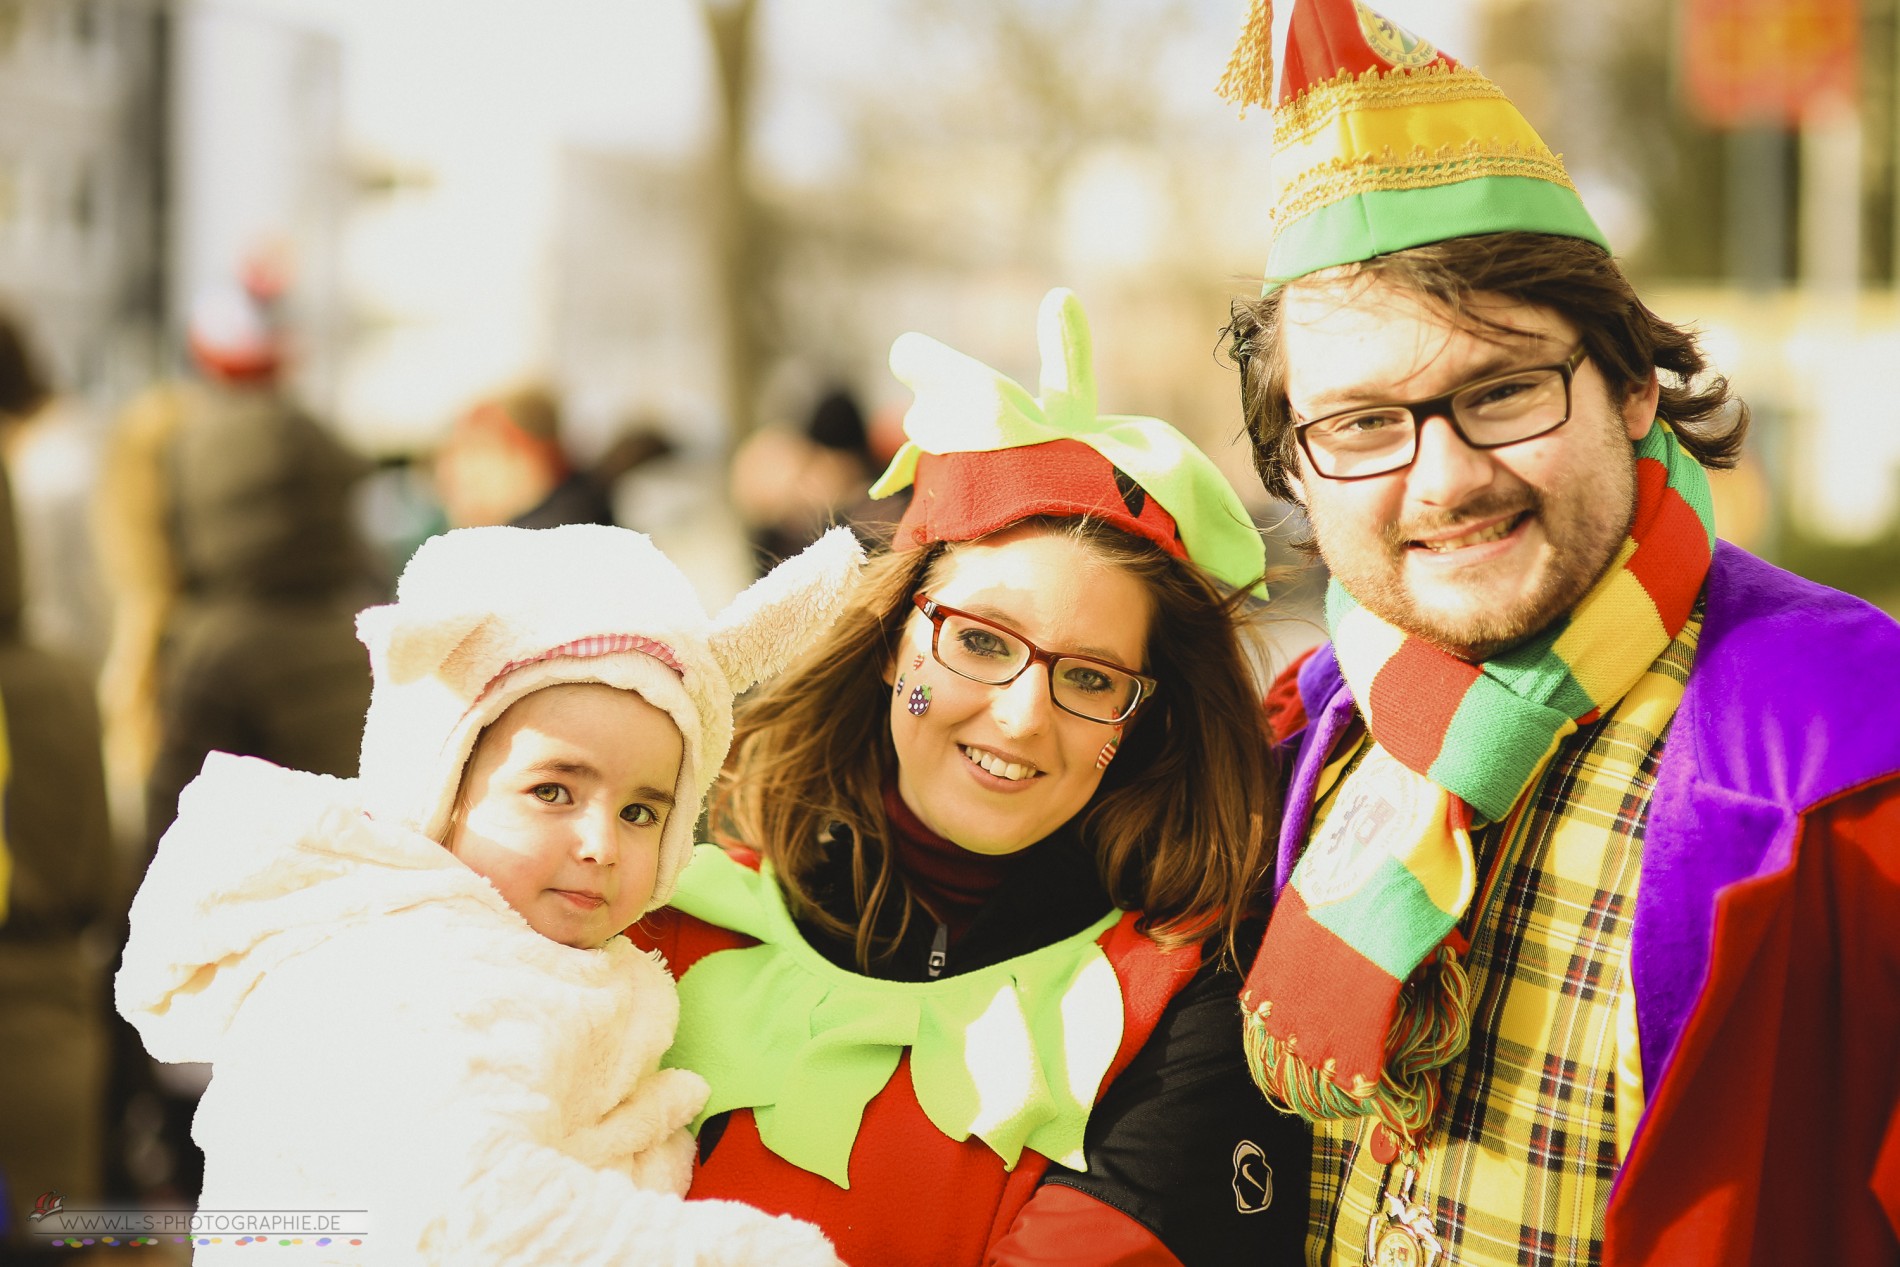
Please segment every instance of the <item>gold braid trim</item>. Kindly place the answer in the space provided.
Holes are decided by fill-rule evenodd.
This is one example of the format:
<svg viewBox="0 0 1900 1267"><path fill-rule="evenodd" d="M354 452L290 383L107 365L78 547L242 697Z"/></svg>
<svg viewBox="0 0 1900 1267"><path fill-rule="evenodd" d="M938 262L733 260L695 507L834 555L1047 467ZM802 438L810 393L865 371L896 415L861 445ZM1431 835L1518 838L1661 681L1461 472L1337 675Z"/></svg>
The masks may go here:
<svg viewBox="0 0 1900 1267"><path fill-rule="evenodd" d="M1419 146L1402 159L1389 150L1352 159L1336 158L1302 173L1283 188L1271 215L1276 228L1287 225L1318 209L1357 194L1430 188L1488 176L1515 176L1541 179L1576 192L1558 155L1527 152L1515 145L1487 144L1474 139L1461 146L1445 145L1432 154Z"/></svg>
<svg viewBox="0 0 1900 1267"><path fill-rule="evenodd" d="M1439 63L1412 70L1397 68L1385 73L1375 68L1358 74L1344 69L1331 79L1311 86L1296 99L1275 109L1274 149L1306 140L1347 111L1411 107L1485 99L1504 100L1504 93L1490 80L1476 70Z"/></svg>

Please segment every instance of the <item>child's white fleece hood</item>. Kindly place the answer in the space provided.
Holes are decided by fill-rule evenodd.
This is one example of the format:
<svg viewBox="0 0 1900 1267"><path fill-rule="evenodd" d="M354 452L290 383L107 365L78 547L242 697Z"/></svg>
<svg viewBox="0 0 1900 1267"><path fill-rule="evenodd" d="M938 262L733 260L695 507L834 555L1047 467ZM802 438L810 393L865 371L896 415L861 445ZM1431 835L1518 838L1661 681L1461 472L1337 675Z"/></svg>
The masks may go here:
<svg viewBox="0 0 1900 1267"><path fill-rule="evenodd" d="M754 584L715 617L707 616L689 580L641 533L593 524L545 529L486 527L453 531L424 542L400 577L396 602L360 613L357 633L369 650L375 685L363 735L359 784L371 815L445 840L462 773L478 735L515 701L535 690L562 683L595 682L634 691L671 716L685 740L674 813L663 832L652 908L667 901L690 853L697 809L723 763L731 741L734 696L781 669L842 610L864 555L848 528L836 528Z"/></svg>

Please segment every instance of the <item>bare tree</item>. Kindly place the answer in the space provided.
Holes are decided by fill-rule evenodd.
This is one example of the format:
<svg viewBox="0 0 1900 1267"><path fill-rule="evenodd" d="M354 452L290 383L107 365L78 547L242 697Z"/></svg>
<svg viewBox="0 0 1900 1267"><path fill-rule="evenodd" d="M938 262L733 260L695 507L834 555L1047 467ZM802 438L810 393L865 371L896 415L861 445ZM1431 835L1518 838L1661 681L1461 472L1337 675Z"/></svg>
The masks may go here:
<svg viewBox="0 0 1900 1267"><path fill-rule="evenodd" d="M719 102L719 126L710 161L713 227L721 302L727 402L731 421L730 439L735 444L756 426L759 367L769 342L757 296L769 271L771 218L759 206L750 177L750 114L755 88L755 41L759 0L703 0L701 7L711 45Z"/></svg>

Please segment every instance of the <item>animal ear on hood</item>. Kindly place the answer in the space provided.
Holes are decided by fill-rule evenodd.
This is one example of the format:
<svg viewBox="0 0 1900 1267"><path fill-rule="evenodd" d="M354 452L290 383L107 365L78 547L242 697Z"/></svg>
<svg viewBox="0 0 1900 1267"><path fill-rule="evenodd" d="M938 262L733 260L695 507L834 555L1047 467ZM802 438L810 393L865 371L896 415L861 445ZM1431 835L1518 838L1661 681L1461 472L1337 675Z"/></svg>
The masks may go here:
<svg viewBox="0 0 1900 1267"><path fill-rule="evenodd" d="M740 594L714 618L710 644L713 655L724 671L735 694L779 672L837 618L847 604L864 560L864 550L848 527L834 527L803 551L783 562Z"/></svg>
<svg viewBox="0 0 1900 1267"><path fill-rule="evenodd" d="M397 604L385 604L360 611L356 618L357 639L368 649L377 678L392 683L407 683L442 671L456 656L457 651L497 622L493 616L482 612L467 612L446 616L432 623L417 624L411 615L406 623Z"/></svg>

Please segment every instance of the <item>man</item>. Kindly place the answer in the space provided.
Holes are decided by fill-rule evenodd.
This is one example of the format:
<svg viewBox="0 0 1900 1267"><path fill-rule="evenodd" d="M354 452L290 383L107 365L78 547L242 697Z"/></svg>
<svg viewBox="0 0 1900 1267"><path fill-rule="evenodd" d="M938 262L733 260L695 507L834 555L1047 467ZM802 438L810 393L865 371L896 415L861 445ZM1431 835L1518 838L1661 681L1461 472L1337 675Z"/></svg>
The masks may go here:
<svg viewBox="0 0 1900 1267"><path fill-rule="evenodd" d="M1309 1263L1900 1263L1900 628L1876 610L1716 542L1704 468L1733 464L1747 419L1686 332L1656 318L1634 295L1556 158L1490 82L1352 0L1297 0L1275 120L1275 235L1262 299L1237 305L1231 335L1257 467L1269 491L1302 503L1332 580L1326 609L1332 639L1275 691L1292 770L1271 924L1243 995L1250 1058L1268 1096L1316 1123ZM1264 105L1266 19L1259 12L1235 64Z"/></svg>
<svg viewBox="0 0 1900 1267"><path fill-rule="evenodd" d="M30 1211L43 1192L57 1191L70 1200L99 1196L108 973L91 945L117 896L93 682L82 666L34 644L27 632L29 601L8 463L0 463L0 1123L0 1260L16 1261L32 1252ZM49 395L40 364L14 318L0 314L0 439L39 414Z"/></svg>

